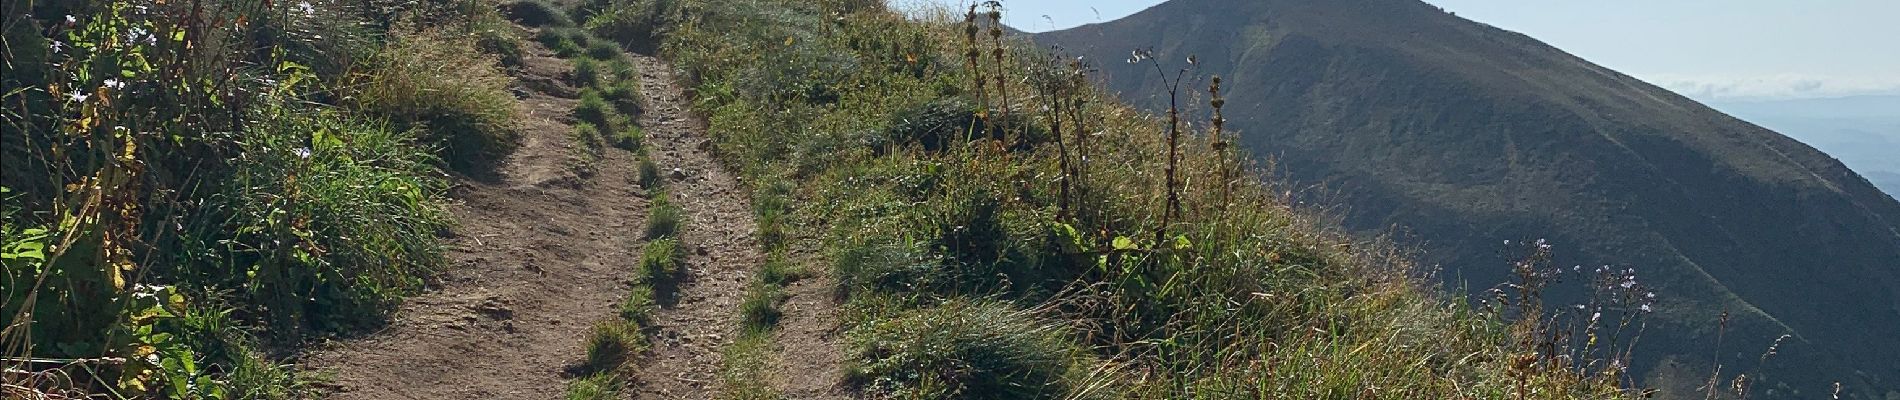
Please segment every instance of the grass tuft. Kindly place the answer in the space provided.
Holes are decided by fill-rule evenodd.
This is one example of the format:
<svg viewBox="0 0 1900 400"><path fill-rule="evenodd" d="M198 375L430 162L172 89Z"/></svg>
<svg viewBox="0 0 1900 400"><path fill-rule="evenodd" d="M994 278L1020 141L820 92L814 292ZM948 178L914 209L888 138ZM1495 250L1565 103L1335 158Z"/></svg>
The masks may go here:
<svg viewBox="0 0 1900 400"><path fill-rule="evenodd" d="M778 307L787 297L779 285L762 283L750 285L740 306L742 318L742 329L748 332L764 332L774 328L784 313Z"/></svg>
<svg viewBox="0 0 1900 400"><path fill-rule="evenodd" d="M565 400L616 400L620 398L620 390L622 385L613 374L601 373L579 378L569 382L565 394Z"/></svg>
<svg viewBox="0 0 1900 400"><path fill-rule="evenodd" d="M384 117L396 123L399 130L420 129L429 132L428 139L444 147L444 158L453 169L473 173L485 173L517 146L518 134L513 123L517 115L514 96L506 90L512 79L502 73L494 59L478 51L472 37L437 31L422 31L396 35L379 55L377 61L356 95L357 109Z"/></svg>
<svg viewBox="0 0 1900 400"><path fill-rule="evenodd" d="M590 373L595 374L611 373L618 370L635 355L646 350L646 342L639 330L639 326L633 322L616 320L597 323L590 332L585 359L581 367Z"/></svg>
<svg viewBox="0 0 1900 400"><path fill-rule="evenodd" d="M660 197L651 208L648 224L645 234L648 239L668 238L675 238L685 223L685 217L682 209L664 197Z"/></svg>
<svg viewBox="0 0 1900 400"><path fill-rule="evenodd" d="M637 172L636 183L645 189L657 192L663 183L660 168L648 157L642 157L637 166Z"/></svg>
<svg viewBox="0 0 1900 400"><path fill-rule="evenodd" d="M961 399L1055 399L1077 394L1070 376L1088 369L1086 353L1067 341L1064 327L1039 321L1036 317L1002 304L957 301L939 306L914 310L891 318L873 322L850 333L853 353L859 361L847 371L850 379L898 398Z"/></svg>
<svg viewBox="0 0 1900 400"><path fill-rule="evenodd" d="M667 237L649 242L643 251L639 270L641 278L647 283L657 283L668 282L685 272L686 248L675 238Z"/></svg>
<svg viewBox="0 0 1900 400"><path fill-rule="evenodd" d="M654 290L651 285L643 284L636 284L629 292L618 308L619 315L622 319L643 325L649 324L651 320L651 314L657 307Z"/></svg>
<svg viewBox="0 0 1900 400"><path fill-rule="evenodd" d="M576 24L564 11L544 0L517 0L503 5L503 10L509 19L530 27L572 27Z"/></svg>

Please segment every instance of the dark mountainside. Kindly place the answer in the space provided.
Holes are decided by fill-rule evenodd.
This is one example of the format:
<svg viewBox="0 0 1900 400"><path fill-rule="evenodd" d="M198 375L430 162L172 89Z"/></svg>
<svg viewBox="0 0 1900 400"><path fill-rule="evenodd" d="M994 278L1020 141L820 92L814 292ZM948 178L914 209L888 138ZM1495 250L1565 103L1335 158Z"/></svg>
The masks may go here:
<svg viewBox="0 0 1900 400"><path fill-rule="evenodd" d="M1256 155L1277 157L1288 180L1314 186L1343 205L1347 226L1374 233L1396 226L1422 241L1426 261L1442 264L1449 285L1479 292L1507 279L1501 241L1547 238L1557 246L1559 265L1631 267L1665 299L1641 341L1633 371L1674 397L1703 397L1695 388L1709 380L1718 354L1724 388L1739 373L1758 381L1759 394L1775 398L1825 398L1839 380L1848 398L1900 397L1900 274L1900 204L1821 151L1643 82L1585 61L1523 35L1468 21L1416 0L1175 0L1120 20L1037 35L1033 40L1091 60L1109 87L1143 107L1164 108L1167 100L1152 66L1124 63L1132 48L1152 46L1157 59L1179 66L1191 54L1199 57L1202 75L1222 75L1230 126ZM1762 368L1762 356L1783 333L1792 335ZM1206 82L1188 82L1184 90L1205 90ZM1195 109L1189 117L1204 121L1206 112Z"/></svg>
<svg viewBox="0 0 1900 400"><path fill-rule="evenodd" d="M1832 98L1754 101L1717 102L1709 105L1722 111L1773 130L1815 147L1835 157L1892 195L1900 195L1900 95L1867 95Z"/></svg>

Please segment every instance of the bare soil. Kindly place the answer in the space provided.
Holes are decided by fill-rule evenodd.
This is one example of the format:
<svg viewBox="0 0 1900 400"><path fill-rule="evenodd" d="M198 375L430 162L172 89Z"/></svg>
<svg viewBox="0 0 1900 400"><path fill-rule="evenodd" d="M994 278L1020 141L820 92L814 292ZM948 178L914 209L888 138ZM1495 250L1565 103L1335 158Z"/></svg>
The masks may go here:
<svg viewBox="0 0 1900 400"><path fill-rule="evenodd" d="M586 335L594 323L613 318L618 303L632 286L650 199L635 182L638 154L611 148L591 163L585 162L578 142L571 137L576 89L565 84L571 65L531 42L524 65L516 73L522 115L522 146L499 166L496 179L458 181L451 211L460 224L448 235L450 267L422 293L404 302L385 329L364 336L325 343L301 357L305 368L327 378L321 387L330 399L545 399L561 397L572 368L584 357ZM688 215L681 239L689 254L686 275L665 294L646 333L654 346L631 364L626 392L631 398L704 399L718 397L721 350L738 334L738 309L753 271L764 261L746 185L716 161L703 118L694 115L670 65L656 58L635 55L647 108L637 121L646 131L645 150L667 177L667 193ZM829 279L822 276L793 283L780 330L775 335L774 385L790 398L841 398L836 306L829 295Z"/></svg>
<svg viewBox="0 0 1900 400"><path fill-rule="evenodd" d="M517 88L523 137L520 148L498 167L498 180L460 180L452 195L456 202L449 209L459 224L447 238L450 267L421 294L406 300L385 329L363 337L332 342L304 356L304 367L329 376L322 388L331 399L545 399L559 397L565 386L564 368L582 358L584 337L594 322L614 317L615 306L630 289L648 202L634 182L635 154L608 148L587 174L575 172L583 159L571 132L572 89L561 83L571 67L537 47L518 73L522 81L536 80L540 90Z"/></svg>
<svg viewBox="0 0 1900 400"><path fill-rule="evenodd" d="M635 56L648 109L639 122L645 130L648 154L668 177L667 187L674 203L680 205L688 218L680 242L689 249L687 275L679 285L676 305L662 300L662 307L654 316L651 353L636 363L634 398L701 399L716 397L721 350L734 339L738 325L738 308L753 271L765 261L757 237L749 194L735 175L727 171L714 159L704 120L689 112L689 104L676 80L671 66L653 57Z"/></svg>

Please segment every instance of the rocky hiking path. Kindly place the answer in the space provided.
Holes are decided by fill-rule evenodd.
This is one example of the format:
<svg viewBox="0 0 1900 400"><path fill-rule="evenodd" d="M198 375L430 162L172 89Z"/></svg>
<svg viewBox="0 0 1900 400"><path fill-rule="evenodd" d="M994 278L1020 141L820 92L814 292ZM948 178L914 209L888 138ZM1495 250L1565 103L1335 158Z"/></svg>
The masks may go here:
<svg viewBox="0 0 1900 400"><path fill-rule="evenodd" d="M648 109L639 122L645 131L648 155L664 170L669 170L667 187L674 203L680 205L688 218L680 242L688 249L687 274L678 285L675 305L664 301L654 317L651 352L635 362L634 398L685 399L711 399L719 384L720 350L734 339L738 325L738 309L753 271L765 261L756 233L756 226L748 190L713 157L705 122L688 111L690 104L674 78L672 66L654 57L634 55Z"/></svg>
<svg viewBox="0 0 1900 400"><path fill-rule="evenodd" d="M651 199L635 183L638 154L610 148L593 163L593 174L575 173L582 152L571 136L577 89L563 83L572 65L531 42L522 68L516 72L522 117L522 146L503 162L494 181L460 180L450 211L460 223L447 240L450 268L424 292L405 301L386 328L364 336L327 343L301 357L304 367L328 378L319 386L329 399L545 399L562 397L572 368L584 357L586 336L595 322L616 318L615 309L632 285ZM667 175L667 194L687 215L680 242L688 249L686 273L662 300L645 332L653 346L629 365L625 396L637 399L710 399L718 396L723 348L737 336L739 308L754 270L765 261L746 185L715 160L705 121L694 114L669 64L654 57L634 55L646 108L637 123L645 130L645 152ZM791 284L780 329L774 335L773 385L790 398L845 398L840 382L836 305L828 294L829 278L819 276Z"/></svg>
<svg viewBox="0 0 1900 400"><path fill-rule="evenodd" d="M367 336L330 343L303 357L304 367L330 377L321 386L329 399L544 399L559 397L565 386L564 368L583 357L585 337L593 323L610 317L632 283L648 202L634 184L636 155L610 148L594 164L598 172L585 177L572 172L579 153L570 137L574 90L559 83L570 65L536 46L517 77L532 90L520 90L522 145L499 166L495 182L460 180L452 195L456 201L449 209L459 224L447 240L448 269L423 293L410 298L398 309L388 327Z"/></svg>

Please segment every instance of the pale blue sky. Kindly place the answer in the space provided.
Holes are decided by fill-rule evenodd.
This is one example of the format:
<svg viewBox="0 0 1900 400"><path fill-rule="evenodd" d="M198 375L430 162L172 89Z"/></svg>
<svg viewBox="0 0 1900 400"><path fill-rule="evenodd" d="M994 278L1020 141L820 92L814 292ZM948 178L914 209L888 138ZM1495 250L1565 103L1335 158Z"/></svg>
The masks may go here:
<svg viewBox="0 0 1900 400"><path fill-rule="evenodd" d="M1530 35L1583 58L1706 101L1824 97L1860 94L1900 94L1900 0L1428 0L1464 17ZM1004 0L1007 23L1022 30L1042 31L1113 20L1157 4L1160 0ZM895 3L967 4L967 0L891 0Z"/></svg>

